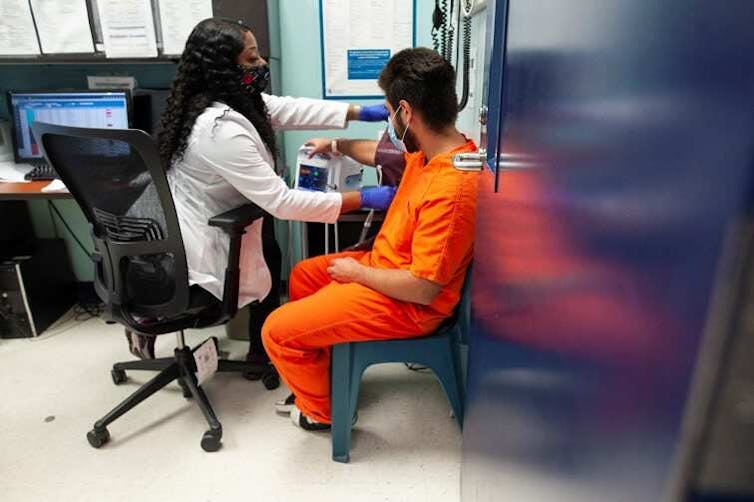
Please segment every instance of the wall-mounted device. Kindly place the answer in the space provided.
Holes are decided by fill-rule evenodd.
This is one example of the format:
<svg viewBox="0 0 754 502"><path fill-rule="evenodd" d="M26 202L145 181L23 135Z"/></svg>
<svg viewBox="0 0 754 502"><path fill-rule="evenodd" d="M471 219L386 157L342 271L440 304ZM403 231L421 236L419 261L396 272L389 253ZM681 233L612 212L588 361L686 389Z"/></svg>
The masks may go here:
<svg viewBox="0 0 754 502"><path fill-rule="evenodd" d="M458 107L461 112L469 102L470 84L472 33L472 16L487 3L476 0L435 0L435 8L432 15L432 28L431 33L433 41L433 48L456 69L456 73L462 80L461 95ZM461 62L459 55L459 48L463 59Z"/></svg>

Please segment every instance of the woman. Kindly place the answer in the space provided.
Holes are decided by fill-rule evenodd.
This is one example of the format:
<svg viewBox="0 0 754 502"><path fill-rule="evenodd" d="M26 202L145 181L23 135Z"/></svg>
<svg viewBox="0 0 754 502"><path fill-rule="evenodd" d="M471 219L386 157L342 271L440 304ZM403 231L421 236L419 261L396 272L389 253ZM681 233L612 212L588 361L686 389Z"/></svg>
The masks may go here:
<svg viewBox="0 0 754 502"><path fill-rule="evenodd" d="M180 60L158 136L160 153L172 189L188 262L190 284L200 286L218 298L222 298L223 280L227 261L228 237L207 223L211 217L251 201L272 215L251 225L243 237L240 268L239 307L262 299L251 311L249 361L270 362L261 343L261 327L267 315L279 305L280 250L275 240L272 217L333 223L341 213L361 208L387 209L394 194L393 187L377 187L350 193L325 193L291 190L274 171L276 144L273 128L297 129L345 128L348 120L384 120L386 113L381 106L363 108L347 104L320 100L271 96L263 93L269 82L269 67L259 54L255 38L250 29L242 23L220 18L201 21L190 34ZM262 374L247 374L247 378L258 379Z"/></svg>

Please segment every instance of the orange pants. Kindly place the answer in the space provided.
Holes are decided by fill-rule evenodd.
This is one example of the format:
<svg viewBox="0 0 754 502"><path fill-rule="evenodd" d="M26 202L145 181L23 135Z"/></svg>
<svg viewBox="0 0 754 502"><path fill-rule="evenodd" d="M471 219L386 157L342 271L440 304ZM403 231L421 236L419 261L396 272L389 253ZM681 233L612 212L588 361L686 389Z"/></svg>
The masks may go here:
<svg viewBox="0 0 754 502"><path fill-rule="evenodd" d="M290 277L290 302L274 311L268 318L262 329L262 339L267 352L283 379L296 397L296 405L307 416L323 423L330 423L330 346L339 343L380 339L409 338L429 334L441 324L442 317L417 305L392 299L380 293L355 283L343 284L332 281L326 269L333 258L350 256L364 264L368 258L367 252L348 252L335 255L319 256L299 263L293 270Z"/></svg>

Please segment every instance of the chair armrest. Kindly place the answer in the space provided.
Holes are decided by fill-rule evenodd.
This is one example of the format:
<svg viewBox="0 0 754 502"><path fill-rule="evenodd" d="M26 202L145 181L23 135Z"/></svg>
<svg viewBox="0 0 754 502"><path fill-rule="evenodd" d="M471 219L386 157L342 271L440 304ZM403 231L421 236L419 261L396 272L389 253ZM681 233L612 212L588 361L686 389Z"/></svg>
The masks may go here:
<svg viewBox="0 0 754 502"><path fill-rule="evenodd" d="M245 228L255 221L264 217L266 213L255 204L249 203L210 218L208 225L222 229L230 236L228 262L225 274L222 304L222 311L224 319L230 319L236 314L240 279L239 265L242 237L245 232Z"/></svg>
<svg viewBox="0 0 754 502"><path fill-rule="evenodd" d="M208 223L211 226L220 228L228 233L235 233L241 231L256 220L264 216L265 212L255 204L250 203L222 213L211 218Z"/></svg>

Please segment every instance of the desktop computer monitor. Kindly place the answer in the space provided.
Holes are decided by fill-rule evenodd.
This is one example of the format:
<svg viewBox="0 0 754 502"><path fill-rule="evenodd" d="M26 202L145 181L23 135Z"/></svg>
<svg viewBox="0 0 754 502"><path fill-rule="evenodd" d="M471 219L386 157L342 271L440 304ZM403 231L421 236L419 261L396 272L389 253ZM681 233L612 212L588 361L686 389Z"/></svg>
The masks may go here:
<svg viewBox="0 0 754 502"><path fill-rule="evenodd" d="M59 91L9 92L8 99L13 126L14 155L16 162L43 163L43 156L30 127L33 122L38 121L75 127L125 129L129 127L130 107L130 92L125 90L117 91Z"/></svg>

